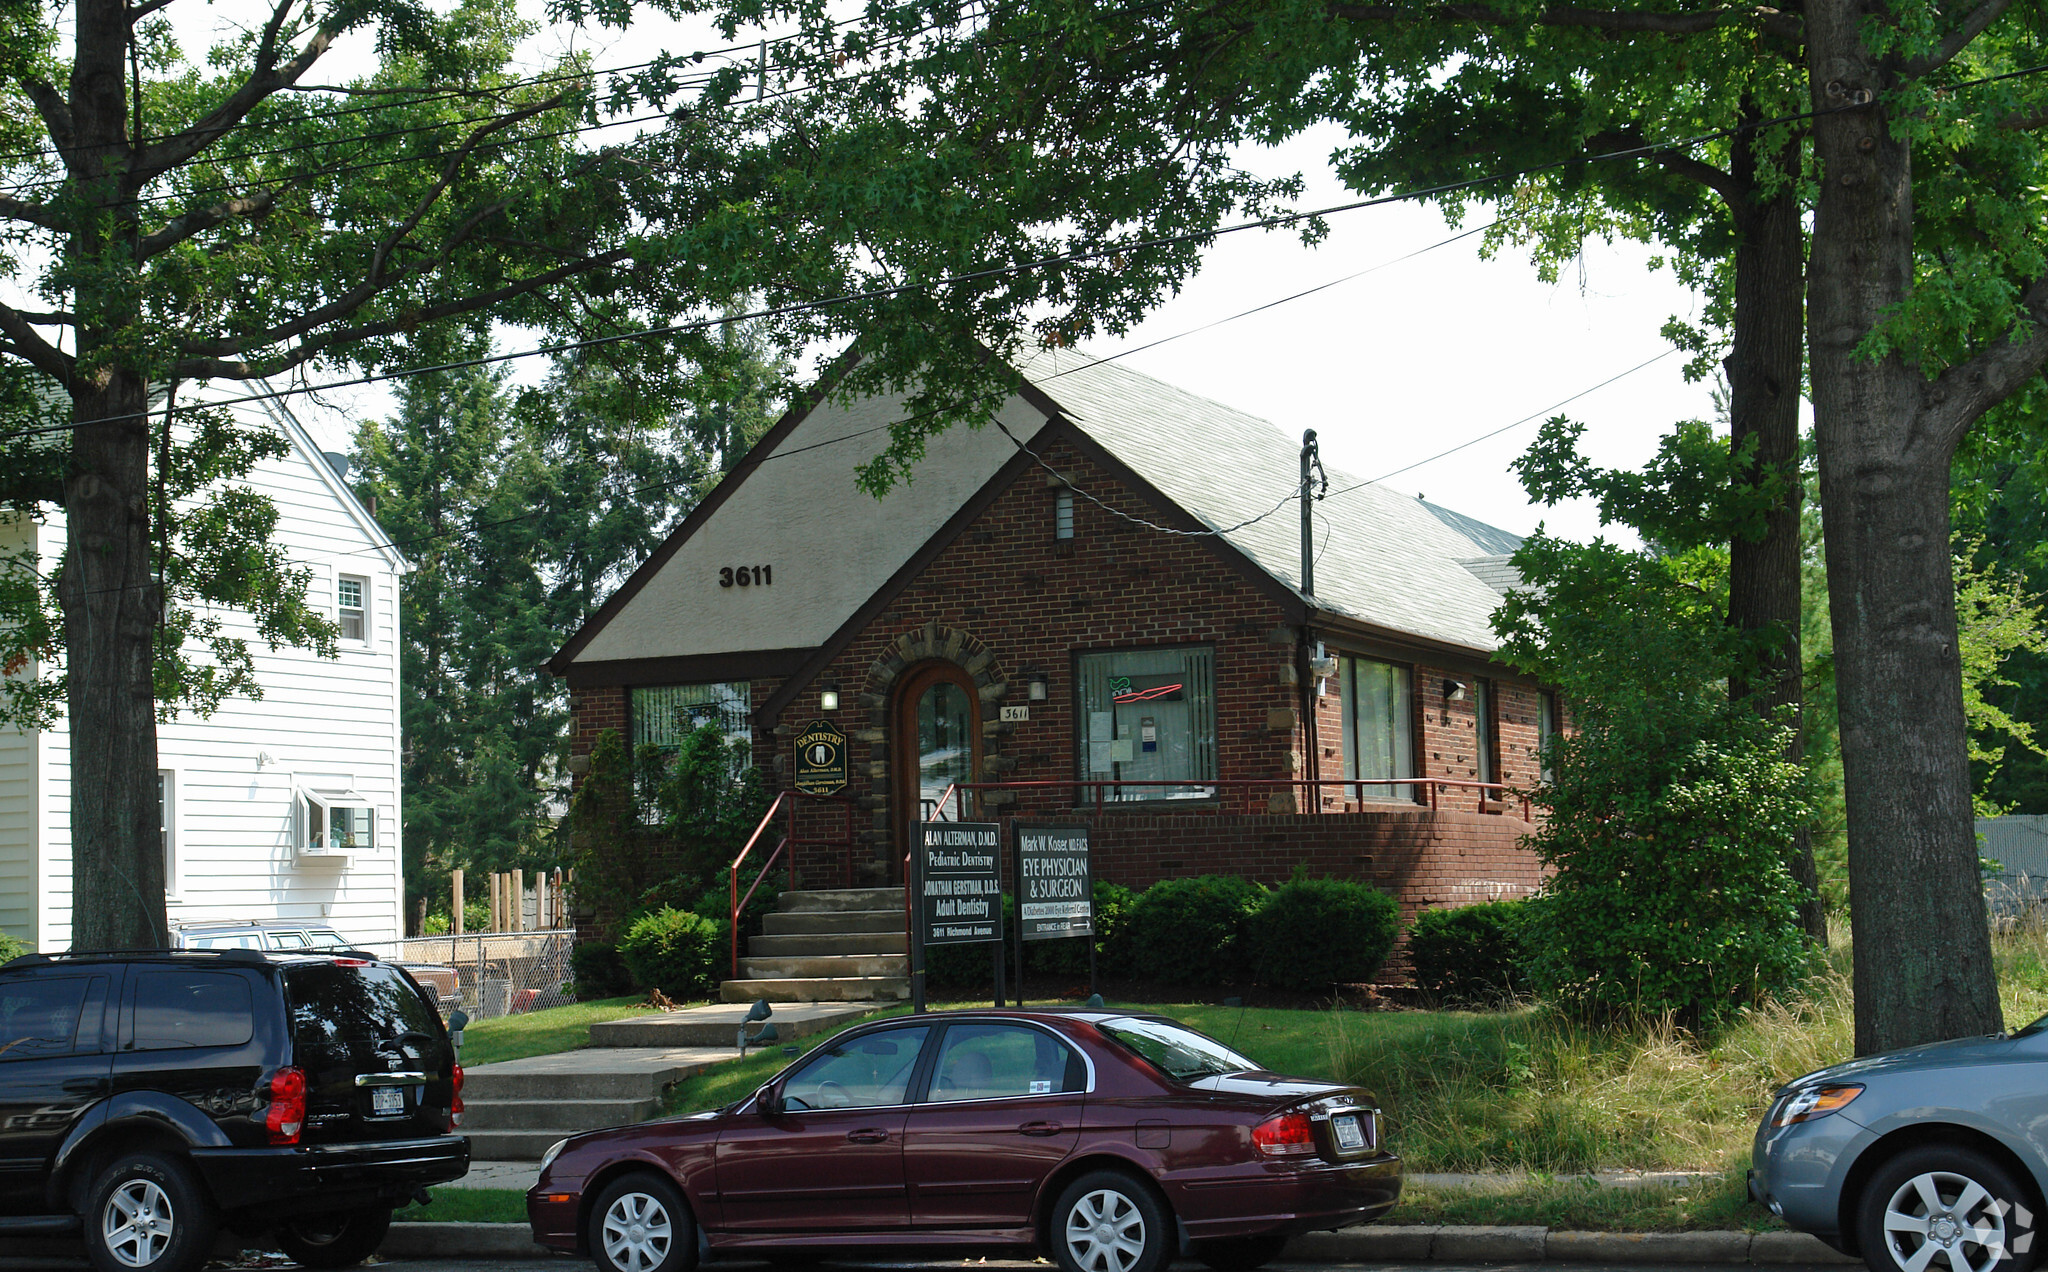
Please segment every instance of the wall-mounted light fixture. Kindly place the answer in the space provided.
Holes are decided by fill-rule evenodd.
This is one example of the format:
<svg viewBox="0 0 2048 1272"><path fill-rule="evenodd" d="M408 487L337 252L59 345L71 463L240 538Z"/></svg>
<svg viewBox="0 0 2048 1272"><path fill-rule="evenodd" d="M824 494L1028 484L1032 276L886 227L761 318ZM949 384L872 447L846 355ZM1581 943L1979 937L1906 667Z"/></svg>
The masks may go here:
<svg viewBox="0 0 2048 1272"><path fill-rule="evenodd" d="M1446 679L1443 683L1443 696L1446 701L1461 701L1466 699L1468 695L1468 683L1452 679Z"/></svg>
<svg viewBox="0 0 2048 1272"><path fill-rule="evenodd" d="M835 711L839 709L840 703L839 684L835 681L828 681L822 687L820 697L820 709L826 711Z"/></svg>
<svg viewBox="0 0 2048 1272"><path fill-rule="evenodd" d="M1044 673L1033 672L1028 674L1027 689L1027 696L1029 701L1044 701L1048 699L1049 691L1048 679Z"/></svg>

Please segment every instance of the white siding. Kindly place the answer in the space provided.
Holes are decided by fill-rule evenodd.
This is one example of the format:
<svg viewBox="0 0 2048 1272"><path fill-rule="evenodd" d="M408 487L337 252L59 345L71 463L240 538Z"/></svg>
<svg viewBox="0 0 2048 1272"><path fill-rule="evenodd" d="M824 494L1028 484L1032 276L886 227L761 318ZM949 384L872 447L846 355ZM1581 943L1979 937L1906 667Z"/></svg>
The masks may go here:
<svg viewBox="0 0 2048 1272"><path fill-rule="evenodd" d="M343 643L333 661L293 646L270 651L246 616L224 611L226 633L250 639L262 699L230 698L208 719L186 712L158 726L159 768L174 773L173 821L176 864L169 909L172 919L303 919L328 921L352 939L368 942L397 938L401 931L396 613L398 573L381 537L346 497L302 432L286 427L298 445L290 455L260 465L248 481L274 499L280 514L275 540L293 562L311 569L313 598L333 618L337 573L359 575L369 581L369 640ZM377 808L376 847L344 860L298 861L294 853L298 783L314 776L324 788L340 777ZM62 726L39 739L45 763L41 945L61 949L70 941L67 740ZM12 931L6 901L6 844L0 840L0 925ZM6 824L5 779L0 777L0 828ZM61 523L48 529L61 544Z"/></svg>
<svg viewBox="0 0 2048 1272"><path fill-rule="evenodd" d="M18 728L0 725L0 932L33 944L36 937L36 884L35 877L37 809L37 752L35 736ZM0 552L12 553L32 543L36 527L27 523L0 524ZM33 667L16 674L33 676Z"/></svg>

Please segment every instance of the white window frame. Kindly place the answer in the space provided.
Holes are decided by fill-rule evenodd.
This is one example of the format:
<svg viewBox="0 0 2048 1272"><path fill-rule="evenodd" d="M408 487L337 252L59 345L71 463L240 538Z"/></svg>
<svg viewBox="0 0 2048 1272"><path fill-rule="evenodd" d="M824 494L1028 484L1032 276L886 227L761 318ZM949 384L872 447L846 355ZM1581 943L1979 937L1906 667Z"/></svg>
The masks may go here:
<svg viewBox="0 0 2048 1272"><path fill-rule="evenodd" d="M294 813L294 855L300 859L345 860L352 856L372 853L378 850L378 810L372 801L352 790L301 789L296 795ZM367 833L359 840L331 833L338 812L356 814L368 825Z"/></svg>
<svg viewBox="0 0 2048 1272"><path fill-rule="evenodd" d="M167 898L175 898L180 895L178 864L177 802L176 775L175 770L159 768L159 820L160 842L163 855L164 883Z"/></svg>
<svg viewBox="0 0 2048 1272"><path fill-rule="evenodd" d="M337 624L345 631L340 639L348 644L366 646L372 643L371 579L366 575L337 573L335 577L335 599ZM351 608L342 603L343 588L352 583L358 586L360 604ZM346 623L352 611L360 618L360 635L351 637L345 634Z"/></svg>
<svg viewBox="0 0 2048 1272"><path fill-rule="evenodd" d="M1339 665L1339 689L1342 701L1340 735L1343 771L1345 778L1398 779L1421 776L1416 761L1414 684L1415 672L1412 665L1363 655L1341 654ZM1378 758L1378 751L1367 748L1361 709L1365 705L1362 669L1368 667L1386 669L1393 673L1394 700L1388 712L1385 757L1392 772L1361 772L1362 758L1370 753ZM1419 786L1381 784L1346 787L1347 799L1365 802L1414 804L1419 798Z"/></svg>

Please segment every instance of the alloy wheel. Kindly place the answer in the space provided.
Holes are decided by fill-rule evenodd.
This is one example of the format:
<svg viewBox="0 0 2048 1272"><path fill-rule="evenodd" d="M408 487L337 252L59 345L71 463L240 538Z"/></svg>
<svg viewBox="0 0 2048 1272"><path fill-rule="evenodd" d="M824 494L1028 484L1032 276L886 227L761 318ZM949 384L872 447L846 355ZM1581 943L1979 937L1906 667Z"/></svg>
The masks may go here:
<svg viewBox="0 0 2048 1272"><path fill-rule="evenodd" d="M674 1239L673 1222L661 1200L644 1192L630 1191L617 1196L604 1215L601 1227L601 1240L608 1262L622 1272L651 1272L667 1259Z"/></svg>
<svg viewBox="0 0 2048 1272"><path fill-rule="evenodd" d="M1086 1272L1129 1272L1145 1254L1147 1235L1144 1216L1135 1203L1119 1191L1100 1189L1083 1194L1067 1212L1064 1240L1075 1263Z"/></svg>
<svg viewBox="0 0 2048 1272"><path fill-rule="evenodd" d="M1939 1170L1920 1173L1904 1181L1888 1199L1882 1219L1885 1243L1894 1263L1905 1272L1928 1272L1939 1260L1949 1272L1991 1272L2007 1255L2007 1204L1996 1199L1982 1184L1962 1174Z"/></svg>
<svg viewBox="0 0 2048 1272"><path fill-rule="evenodd" d="M157 1183L147 1178L133 1178L123 1183L110 1194L102 1213L102 1237L105 1248L123 1265L139 1269L152 1266L163 1254L173 1238L175 1216L169 1198Z"/></svg>

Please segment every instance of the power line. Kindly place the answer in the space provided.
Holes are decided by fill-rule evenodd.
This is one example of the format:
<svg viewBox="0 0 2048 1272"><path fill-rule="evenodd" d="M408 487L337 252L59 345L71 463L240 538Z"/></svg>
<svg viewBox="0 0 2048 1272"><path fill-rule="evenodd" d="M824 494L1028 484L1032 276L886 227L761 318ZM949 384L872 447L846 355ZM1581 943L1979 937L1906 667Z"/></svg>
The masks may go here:
<svg viewBox="0 0 2048 1272"><path fill-rule="evenodd" d="M1663 142L1652 142L1587 156L1574 156L1525 167L1297 212L1283 213L1219 227L1148 238L1115 246L1057 254L1011 265L993 266L919 283L903 283L706 319L663 325L456 361L370 374L216 401L216 405L256 401L390 381L420 375L608 346L635 339L682 334L736 322L783 318L843 305L1022 274L1041 268L1117 258L1141 249L1209 242L1228 234L1289 226L1336 214L1478 188L1564 168L1680 150L1782 124L1864 109L1868 104L1847 105L1785 115ZM0 441L59 432L137 418L129 414L0 433ZM1953 86L1960 87L2048 72L2048 63Z"/></svg>

